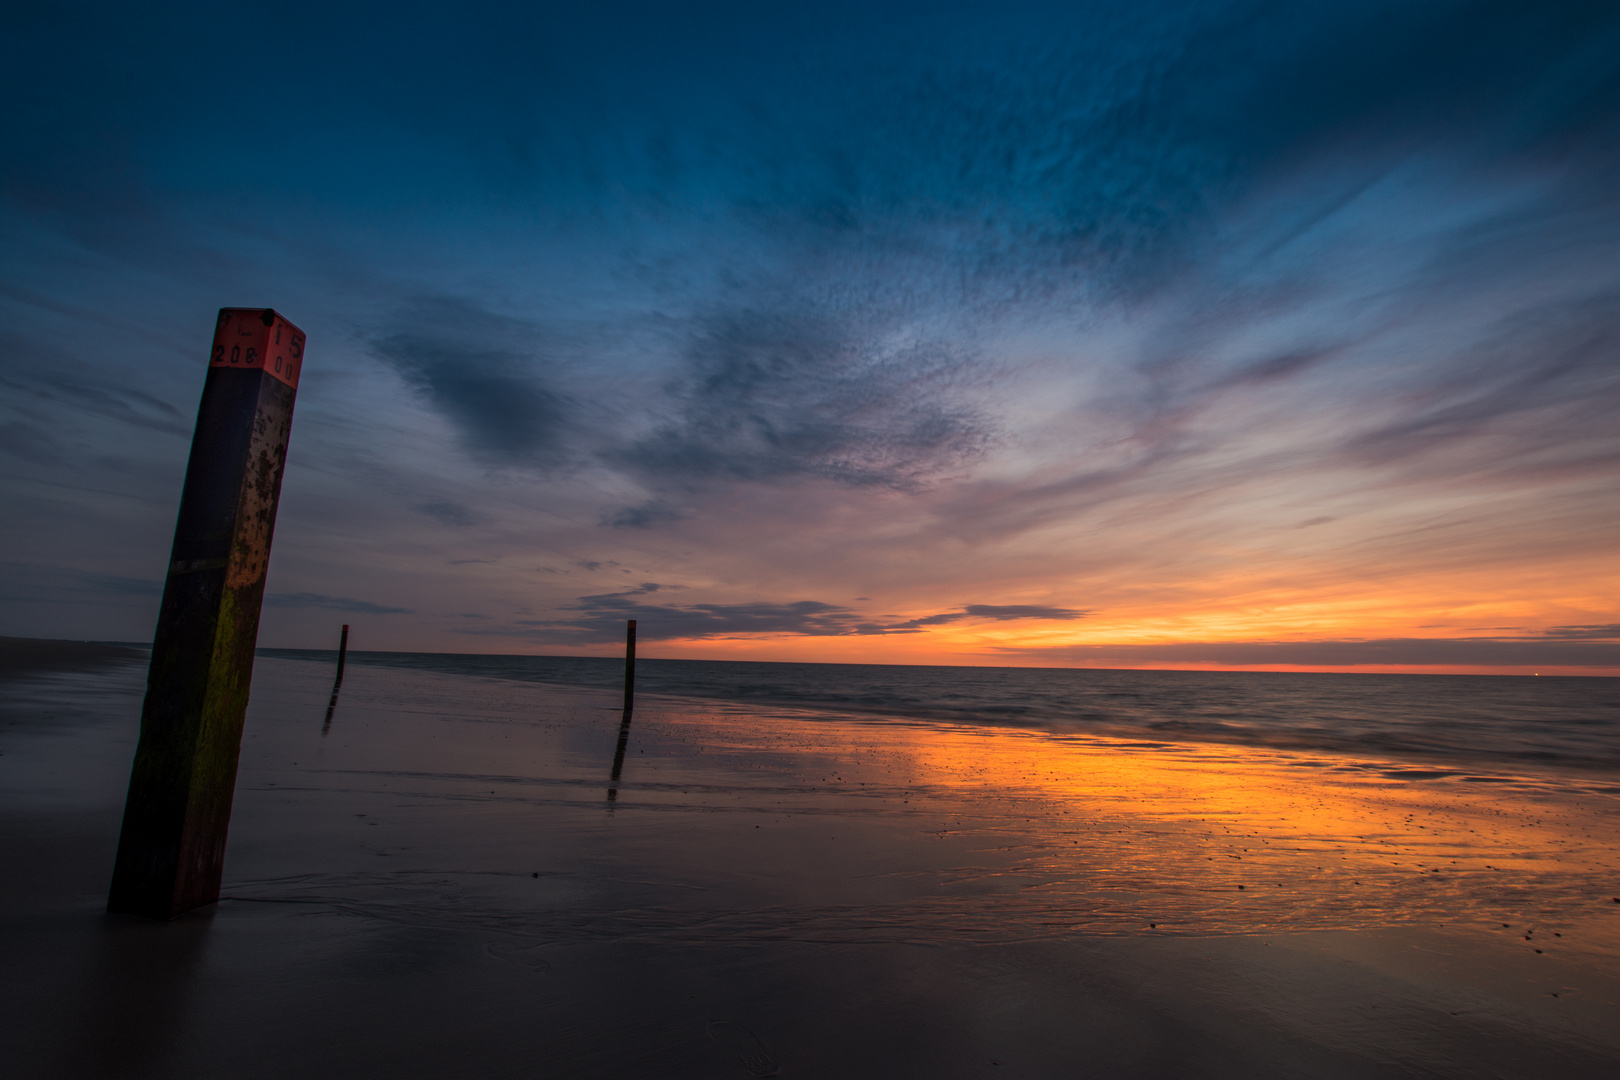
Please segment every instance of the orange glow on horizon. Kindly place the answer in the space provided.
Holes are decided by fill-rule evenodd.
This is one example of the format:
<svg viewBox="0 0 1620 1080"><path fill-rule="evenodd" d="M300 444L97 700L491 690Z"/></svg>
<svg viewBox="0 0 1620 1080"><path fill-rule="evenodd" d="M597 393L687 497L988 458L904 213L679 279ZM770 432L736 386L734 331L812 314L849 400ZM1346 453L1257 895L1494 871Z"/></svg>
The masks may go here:
<svg viewBox="0 0 1620 1080"><path fill-rule="evenodd" d="M752 638L664 640L638 643L639 658L805 663L1118 670L1232 672L1457 675L1466 676L1620 677L1620 665L1600 667L1558 665L1370 664L1352 665L1263 663L1237 664L1208 661L1135 661L1118 657L1088 661L1034 658L977 651L956 652L923 645L919 647L896 647L884 639L856 637L809 638L784 636ZM531 655L611 655L600 646L572 649L557 647L521 649Z"/></svg>
<svg viewBox="0 0 1620 1080"><path fill-rule="evenodd" d="M908 634L815 637L792 635L652 641L646 655L741 660L1162 670L1448 674L1467 675L1620 676L1620 647L1613 664L1483 663L1247 663L1129 656L1130 650L1187 644L1299 644L1382 640L1536 640L1543 631L1559 626L1607 624L1614 621L1613 596L1620 595L1620 568L1607 556L1504 574L1499 566L1466 566L1445 570L1410 567L1361 581L1345 581L1343 567L1247 563L1204 578L1154 586L1090 582L1073 590L1033 589L1028 582L1009 581L995 602L1070 606L1094 612L1079 621L959 621ZM911 618L950 608L951 604L912 598L897 617Z"/></svg>

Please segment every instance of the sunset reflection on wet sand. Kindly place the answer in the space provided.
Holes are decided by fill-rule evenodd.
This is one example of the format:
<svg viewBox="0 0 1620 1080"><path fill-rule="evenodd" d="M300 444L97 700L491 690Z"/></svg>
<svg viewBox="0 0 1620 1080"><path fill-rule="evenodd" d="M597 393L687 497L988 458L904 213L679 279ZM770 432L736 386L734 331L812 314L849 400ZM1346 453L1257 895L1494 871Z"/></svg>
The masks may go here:
<svg viewBox="0 0 1620 1080"><path fill-rule="evenodd" d="M213 914L152 929L98 915L137 696L102 689L103 739L38 737L19 756L59 763L57 789L78 791L78 863L11 907L37 926L52 1016L89 996L139 992L173 1007L171 1040L149 1052L154 1075L204 1075L253 1046L264 1060L240 1075L273 1075L315 1056L361 1074L436 1075L476 1031L486 1075L515 1075L542 1060L549 1075L761 1076L759 1052L783 1075L1049 1076L1102 1061L1102 1075L1382 1075L1394 1067L1445 1075L1600 1076L1620 1053L1617 793L1608 774L1495 772L1363 758L896 721L647 697L638 703L614 800L606 798L621 723L616 699L600 691L351 667L328 734L321 731L328 689L319 663L260 661L237 794L224 900ZM91 964L51 968L43 954L121 956L155 934L202 935L194 971L110 986ZM46 1045L45 1026L24 1038L43 1062L84 1061ZM116 1008L88 1047L124 1036ZM44 914L50 889L78 921ZM83 682L52 684L65 701L85 693ZM208 996L174 991L186 979L211 986ZM275 1033L311 1024L292 1045ZM44 795L12 790L14 808Z"/></svg>

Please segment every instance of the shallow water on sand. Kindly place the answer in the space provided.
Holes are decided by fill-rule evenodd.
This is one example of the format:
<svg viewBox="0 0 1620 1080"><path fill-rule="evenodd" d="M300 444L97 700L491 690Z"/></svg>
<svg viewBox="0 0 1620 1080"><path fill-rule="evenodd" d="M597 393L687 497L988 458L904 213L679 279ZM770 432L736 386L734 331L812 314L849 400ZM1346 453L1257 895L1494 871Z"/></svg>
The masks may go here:
<svg viewBox="0 0 1620 1080"><path fill-rule="evenodd" d="M762 705L985 726L1011 726L1057 732L1383 755L1427 760L1442 767L1552 765L1620 773L1620 678L1223 672L778 663L641 659L636 669L642 692ZM526 681L615 689L622 678L622 662L606 658L350 652L350 663ZM271 656L314 658L331 654L269 649Z"/></svg>
<svg viewBox="0 0 1620 1080"><path fill-rule="evenodd" d="M1135 739L644 696L626 733L613 693L509 680L352 665L328 727L329 665L261 658L242 754L223 903L210 913L161 927L99 916L139 706L138 673L51 677L7 691L0 806L43 857L3 894L18 960L3 1009L32 1075L417 1075L897 1076L1610 1075L1620 1056L1619 800L1592 771L1422 769L1389 758Z"/></svg>
<svg viewBox="0 0 1620 1080"><path fill-rule="evenodd" d="M656 905L607 906L599 895L580 896L577 918L602 933L705 939L723 935L851 941L1022 940L1069 933L1248 933L1425 922L1573 928L1574 922L1601 912L1620 865L1613 841L1620 799L1550 774L1488 777L1419 770L1375 759L1124 740L932 723L915 724L645 697L631 728L622 778L609 784L619 716L610 695L556 688L538 697L524 685L392 671L350 687L328 738L305 725L250 733L240 788L261 794L278 823L310 801L348 807L341 830L371 856L415 865L413 886L432 909L451 913L450 893L422 883L467 862L471 834L483 877L518 880L515 893L494 881L457 882L497 905L522 904L529 873L564 882L538 852L524 863L535 836L565 821L572 842L609 851L631 842L625 859L659 881ZM231 895L263 897L314 887L307 873L292 879L232 879ZM264 708L309 709L301 691L275 684L259 691ZM233 841L249 858L261 849L256 816L237 820ZM354 851L339 843L333 849L347 869ZM402 826L410 845L388 846Z"/></svg>

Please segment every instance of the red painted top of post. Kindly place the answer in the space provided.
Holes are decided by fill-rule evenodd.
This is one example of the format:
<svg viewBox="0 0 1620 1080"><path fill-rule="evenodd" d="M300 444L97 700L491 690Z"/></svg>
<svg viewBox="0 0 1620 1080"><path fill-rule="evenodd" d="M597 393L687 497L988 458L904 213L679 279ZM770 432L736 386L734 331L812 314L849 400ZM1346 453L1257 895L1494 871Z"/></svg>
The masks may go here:
<svg viewBox="0 0 1620 1080"><path fill-rule="evenodd" d="M296 390L302 364L305 336L303 332L271 309L245 308L222 308L219 313L210 366L261 369Z"/></svg>

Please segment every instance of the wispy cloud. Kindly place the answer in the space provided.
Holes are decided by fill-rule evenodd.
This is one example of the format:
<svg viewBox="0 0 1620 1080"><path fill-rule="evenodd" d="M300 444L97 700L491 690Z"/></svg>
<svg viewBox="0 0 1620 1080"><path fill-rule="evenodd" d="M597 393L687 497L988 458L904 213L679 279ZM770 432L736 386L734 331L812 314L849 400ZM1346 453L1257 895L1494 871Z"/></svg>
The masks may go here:
<svg viewBox="0 0 1620 1080"><path fill-rule="evenodd" d="M624 507L604 513L601 519L601 524L615 528L651 529L659 524L681 520L683 516L678 510L661 500L654 499L632 506Z"/></svg>
<svg viewBox="0 0 1620 1080"><path fill-rule="evenodd" d="M1559 626L1542 631L1541 637L1560 640L1581 640L1620 641L1620 622L1611 624ZM1527 638L1505 640L1535 640Z"/></svg>
<svg viewBox="0 0 1620 1080"><path fill-rule="evenodd" d="M381 605L352 598L303 592L287 594L267 594L264 600L265 606L276 608L322 608L359 614L386 615L403 615L416 614L413 609Z"/></svg>
<svg viewBox="0 0 1620 1080"><path fill-rule="evenodd" d="M1182 642L1147 644L1112 644L1041 647L1002 646L995 651L1031 660L1105 665L1110 661L1122 663L1253 665L1296 665L1304 667L1476 666L1481 667L1561 667L1620 668L1620 640L1586 640L1553 635L1515 638L1390 638L1363 640Z"/></svg>
<svg viewBox="0 0 1620 1080"><path fill-rule="evenodd" d="M36 418L61 411L76 412L101 420L168 435L190 437L192 425L174 406L134 384L103 379L71 356L63 355L59 349L40 350L11 336L11 341L0 336L0 350L10 351L9 363L0 364L0 388L4 389L9 411L24 410Z"/></svg>
<svg viewBox="0 0 1620 1080"><path fill-rule="evenodd" d="M436 499L414 505L413 509L443 524L456 527L466 527L478 524L481 517L462 504L445 499Z"/></svg>
<svg viewBox="0 0 1620 1080"><path fill-rule="evenodd" d="M697 640L756 635L778 635L811 637L866 636L921 633L923 628L967 620L1004 621L1025 619L1067 621L1085 617L1084 611L1037 605L966 605L962 610L911 619L875 619L845 606L810 600L736 603L650 604L638 598L673 587L649 582L621 592L584 596L564 608L561 618L517 620L512 628L478 628L477 633L512 633L532 640L580 643L614 641L622 636L625 619L637 619L639 637L646 640Z"/></svg>
<svg viewBox="0 0 1620 1080"><path fill-rule="evenodd" d="M873 312L832 313L778 308L738 310L704 320L687 346L682 374L667 387L677 414L634 443L610 453L610 460L655 483L768 482L813 477L843 485L915 490L933 476L976 459L995 441L993 423L959 394L962 384L978 380L971 355L945 342L918 340L900 327L861 326ZM622 513L613 523L649 524L670 518L660 502Z"/></svg>
<svg viewBox="0 0 1620 1080"><path fill-rule="evenodd" d="M569 422L574 411L568 398L550 385L548 364L537 348L538 327L491 314L463 301L438 299L421 302L412 312L407 328L376 337L370 344L372 354L394 368L409 385L452 423L467 451L482 462L505 466L550 467L569 457Z"/></svg>
<svg viewBox="0 0 1620 1080"><path fill-rule="evenodd" d="M1070 621L1086 617L1089 613L1081 610L1039 605L993 605L975 604L966 606L960 611L930 615L878 627L882 631L904 630L948 624L966 619L978 619L995 621L1030 620Z"/></svg>

